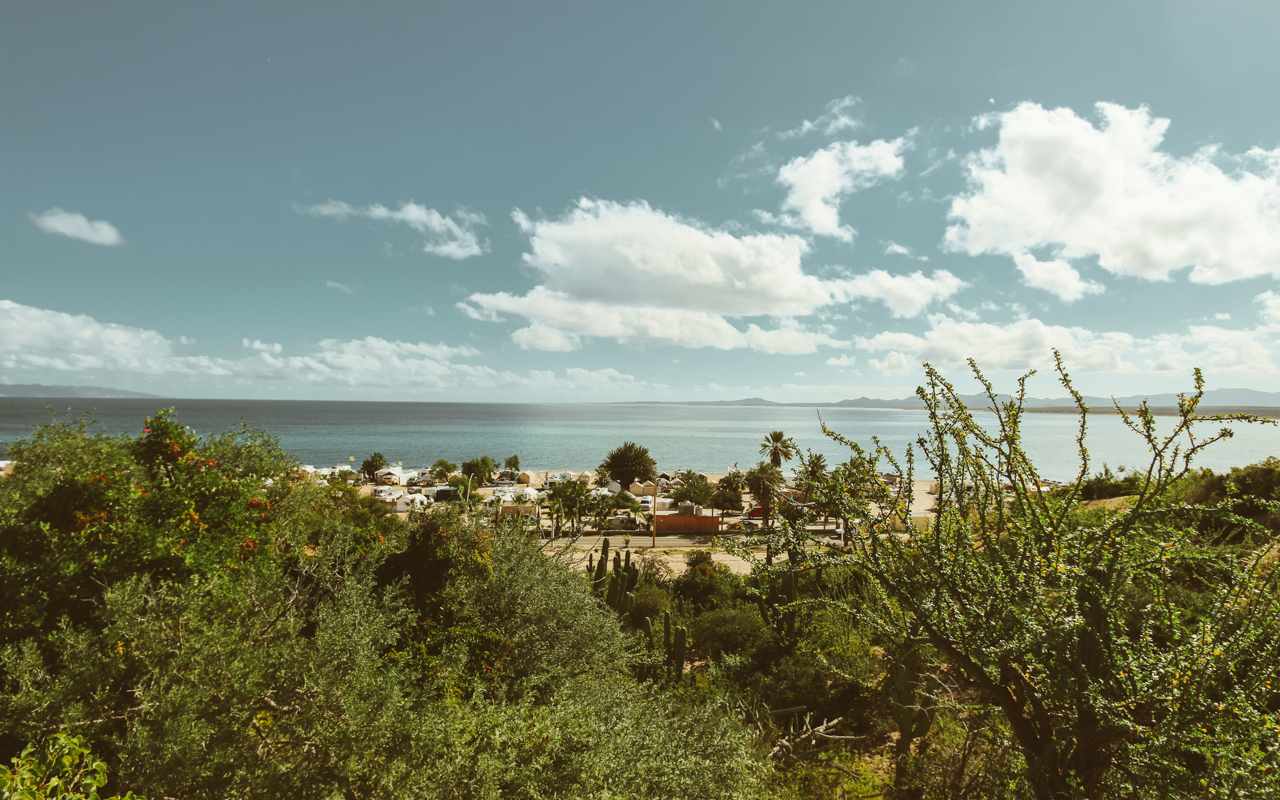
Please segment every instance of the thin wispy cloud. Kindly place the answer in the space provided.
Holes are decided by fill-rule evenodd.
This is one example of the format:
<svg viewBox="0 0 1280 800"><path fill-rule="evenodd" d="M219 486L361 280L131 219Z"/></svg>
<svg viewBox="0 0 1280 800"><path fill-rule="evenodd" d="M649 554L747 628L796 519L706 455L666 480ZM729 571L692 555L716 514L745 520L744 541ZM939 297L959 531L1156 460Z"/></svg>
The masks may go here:
<svg viewBox="0 0 1280 800"><path fill-rule="evenodd" d="M475 227L488 224L483 215L460 209L450 216L411 201L402 204L398 210L377 204L361 207L334 200L325 203L314 205L295 205L295 210L304 215L344 220L355 217L406 225L424 236L425 240L421 246L423 252L456 260L461 260L480 255L488 251L488 244L479 239L474 231Z"/></svg>
<svg viewBox="0 0 1280 800"><path fill-rule="evenodd" d="M805 120L797 127L783 131L777 134L779 138L786 139L803 136L818 131L829 137L845 131L855 131L864 124L850 113L862 101L852 94L829 102L822 114L813 120Z"/></svg>
<svg viewBox="0 0 1280 800"><path fill-rule="evenodd" d="M327 288L334 289L349 295L353 294L354 290L352 286L328 279L325 284Z"/></svg>
<svg viewBox="0 0 1280 800"><path fill-rule="evenodd" d="M56 207L47 210L40 215L30 214L29 216L39 229L46 233L58 235L101 246L119 246L124 244L125 240L117 228L109 222L104 220L92 221L82 214L71 212Z"/></svg>

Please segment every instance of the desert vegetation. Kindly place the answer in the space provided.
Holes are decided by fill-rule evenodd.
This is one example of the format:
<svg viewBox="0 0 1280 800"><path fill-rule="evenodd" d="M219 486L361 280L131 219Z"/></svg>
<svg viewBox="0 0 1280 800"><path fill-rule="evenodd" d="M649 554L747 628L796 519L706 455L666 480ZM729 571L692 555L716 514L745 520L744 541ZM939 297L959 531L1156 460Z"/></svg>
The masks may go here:
<svg viewBox="0 0 1280 800"><path fill-rule="evenodd" d="M768 497L768 523L755 533L718 542L753 562L752 575L737 576L699 550L674 569L651 553L605 546L583 571L569 542L543 540L514 516L498 518L446 503L404 520L342 482L314 481L264 432L245 429L198 440L168 411L152 416L135 437L95 435L85 420L56 420L11 449L17 469L0 483L0 758L0 797L291 797L1014 798L1275 797L1280 767L1280 624L1276 540L1280 527L1280 461L1273 459L1221 475L1195 469L1195 455L1232 431L1197 411L1199 385L1163 430L1144 408L1126 419L1152 449L1151 464L1121 472L1090 465L1082 401L1079 475L1066 487L1048 488L1019 446L1020 393L998 407L996 428L979 426L943 376L931 371L922 390L932 429L909 454L849 445L849 460L831 466L787 449L780 433L760 448L769 459L723 491ZM936 479L936 517L924 528L903 513L911 476ZM782 479L775 462L799 457L803 502L770 490ZM624 477L645 476L647 453L634 444L608 466ZM845 545L808 532L824 516L848 521ZM712 487L689 480L689 493L712 496Z"/></svg>

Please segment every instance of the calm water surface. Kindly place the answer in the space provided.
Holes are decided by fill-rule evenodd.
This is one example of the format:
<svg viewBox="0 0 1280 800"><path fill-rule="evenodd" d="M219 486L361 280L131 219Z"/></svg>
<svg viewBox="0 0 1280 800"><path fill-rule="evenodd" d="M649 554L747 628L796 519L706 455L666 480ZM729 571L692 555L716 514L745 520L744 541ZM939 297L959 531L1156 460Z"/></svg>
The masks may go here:
<svg viewBox="0 0 1280 800"><path fill-rule="evenodd" d="M138 434L147 415L162 407L176 405L179 420L201 434L220 432L242 422L268 431L303 463L321 467L361 460L376 450L392 461L416 468L444 458L457 462L483 454L501 459L517 453L525 469L593 469L610 449L629 439L648 447L661 469L684 468L722 472L737 462L743 469L759 461L758 445L767 431L784 430L802 448L824 453L829 464L847 459L847 450L821 435L818 412L832 429L867 447L874 435L900 455L928 426L923 411L877 409L667 405L412 403L362 402L0 398L0 443L28 436L33 426L49 421L46 405L61 415L91 413L97 429L113 434ZM1077 462L1074 449L1075 417L1056 414L1027 414L1024 424L1024 445L1045 478L1073 478ZM1117 416L1091 416L1088 443L1094 467L1145 464L1148 450L1138 437L1124 429ZM1242 426L1235 437L1210 449L1198 463L1218 471L1280 455L1280 427ZM986 424L993 415L981 414L978 419Z"/></svg>

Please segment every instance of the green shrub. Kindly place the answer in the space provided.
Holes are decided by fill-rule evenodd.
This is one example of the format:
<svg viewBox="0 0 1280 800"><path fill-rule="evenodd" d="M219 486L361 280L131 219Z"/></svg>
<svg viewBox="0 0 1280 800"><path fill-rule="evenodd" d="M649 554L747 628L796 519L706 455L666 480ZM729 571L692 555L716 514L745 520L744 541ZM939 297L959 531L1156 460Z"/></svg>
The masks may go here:
<svg viewBox="0 0 1280 800"><path fill-rule="evenodd" d="M710 610L694 618L690 626L693 640L698 651L710 658L717 659L727 654L739 655L754 659L758 651L772 649L776 644L776 636L765 625L756 608L745 604L736 604Z"/></svg>

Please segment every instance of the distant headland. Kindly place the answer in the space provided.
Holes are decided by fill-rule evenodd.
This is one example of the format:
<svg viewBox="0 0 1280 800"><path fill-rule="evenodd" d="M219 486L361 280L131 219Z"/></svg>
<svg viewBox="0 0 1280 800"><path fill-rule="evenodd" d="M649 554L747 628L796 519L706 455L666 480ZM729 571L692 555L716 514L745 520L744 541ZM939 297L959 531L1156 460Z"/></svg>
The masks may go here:
<svg viewBox="0 0 1280 800"><path fill-rule="evenodd" d="M161 398L159 395L93 386L48 385L38 384L10 384L0 383L0 397L35 398Z"/></svg>

